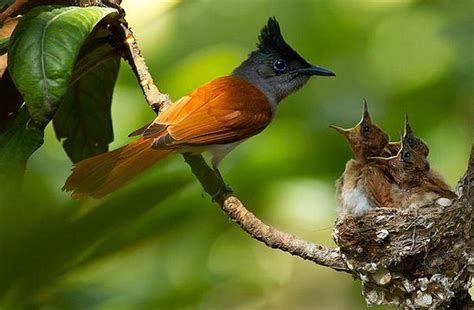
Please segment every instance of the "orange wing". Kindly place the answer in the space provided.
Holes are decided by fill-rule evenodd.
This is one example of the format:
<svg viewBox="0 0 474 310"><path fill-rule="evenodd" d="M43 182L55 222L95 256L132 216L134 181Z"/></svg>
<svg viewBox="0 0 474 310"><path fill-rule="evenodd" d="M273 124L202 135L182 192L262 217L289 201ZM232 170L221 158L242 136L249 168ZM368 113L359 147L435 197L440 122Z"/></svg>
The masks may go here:
<svg viewBox="0 0 474 310"><path fill-rule="evenodd" d="M265 95L251 84L239 78L232 76L227 76L215 80L202 86L181 99L157 117L153 123L143 132L144 138L158 138L154 144L154 148L170 147L182 145L192 145L225 144L248 138L262 131L270 122L273 116L271 105Z"/></svg>

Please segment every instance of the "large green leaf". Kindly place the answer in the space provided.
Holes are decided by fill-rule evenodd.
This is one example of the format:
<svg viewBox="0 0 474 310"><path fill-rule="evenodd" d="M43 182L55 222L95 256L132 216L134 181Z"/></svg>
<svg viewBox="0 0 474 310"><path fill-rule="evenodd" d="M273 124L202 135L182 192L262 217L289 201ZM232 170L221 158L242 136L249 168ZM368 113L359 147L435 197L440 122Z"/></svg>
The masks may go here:
<svg viewBox="0 0 474 310"><path fill-rule="evenodd" d="M21 19L11 37L8 51L9 55L8 66L13 79L24 99L32 117L40 125L45 126L52 118L62 98L66 95L76 59L84 42L98 22L107 15L117 11L109 8L97 7L88 7L84 8L74 7L42 6L33 9Z"/></svg>
<svg viewBox="0 0 474 310"><path fill-rule="evenodd" d="M29 126L29 122L30 116L27 109L23 106L18 113L13 123L0 137L0 171L12 170L16 164L24 165L26 161L25 159L29 157L30 149L36 149L43 143L43 133L32 126Z"/></svg>
<svg viewBox="0 0 474 310"><path fill-rule="evenodd" d="M1 96L0 105L0 132L4 131L9 125L11 120L14 118L19 109L23 103L23 99L21 95L16 88L12 81L9 73L7 68L4 73L0 78L0 92Z"/></svg>
<svg viewBox="0 0 474 310"><path fill-rule="evenodd" d="M6 53L8 48L9 38L0 38L0 55L2 55Z"/></svg>
<svg viewBox="0 0 474 310"><path fill-rule="evenodd" d="M0 135L0 184L2 184L2 188L0 191L0 205L2 205L2 196L5 194L9 195L11 193L18 190L21 186L23 174L26 166L26 162L33 152L41 146L43 142L43 134L42 130L30 125L30 116L25 106L23 106L18 113L12 123L5 132Z"/></svg>
<svg viewBox="0 0 474 310"><path fill-rule="evenodd" d="M110 108L113 90L117 76L120 63L120 56L109 44L103 44L79 60L73 74L73 82L62 102L53 120L54 128L58 139L64 139L63 146L66 152L73 162L76 162L108 150L108 144L113 141L113 132Z"/></svg>

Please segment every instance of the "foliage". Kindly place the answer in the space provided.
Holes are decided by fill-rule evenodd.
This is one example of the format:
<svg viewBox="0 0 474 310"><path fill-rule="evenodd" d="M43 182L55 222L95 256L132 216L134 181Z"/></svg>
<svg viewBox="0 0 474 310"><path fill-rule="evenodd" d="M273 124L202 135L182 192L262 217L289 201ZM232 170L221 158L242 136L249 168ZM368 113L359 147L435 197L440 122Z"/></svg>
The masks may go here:
<svg viewBox="0 0 474 310"><path fill-rule="evenodd" d="M23 97L33 120L43 127L49 122L57 109L60 102L67 92L75 61L82 45L96 24L106 15L114 11L110 9L92 7L86 8L41 6L33 9L18 23L11 37L8 62L10 73L16 85Z"/></svg>
<svg viewBox="0 0 474 310"><path fill-rule="evenodd" d="M0 0L0 9L1 9L7 6L12 4L12 2L13 4L15 0Z"/></svg>
<svg viewBox="0 0 474 310"><path fill-rule="evenodd" d="M0 38L0 55L2 55L6 53L8 48L9 38Z"/></svg>
<svg viewBox="0 0 474 310"><path fill-rule="evenodd" d="M120 53L110 46L110 34L103 19L116 15L112 9L46 6L33 9L24 16L11 38L0 40L0 55L8 48L9 70L16 85L8 84L5 76L0 78L0 109L3 113L8 97L2 87L18 88L27 104L15 109L12 118L0 118L0 280L0 308L100 309L213 308L296 309L365 308L358 285L347 277L265 248L241 233L201 196L201 190L180 158L166 160L118 193L99 201L73 202L60 189L73 162L107 150L115 134L114 148L128 143L127 134L155 117L146 105L131 70L125 66L119 67ZM344 141L326 128L330 124L352 127L359 118L363 98L367 98L374 120L396 137L402 126L404 113L409 112L415 130L430 146L430 162L453 184L463 173L469 152L474 75L474 63L470 46L472 13L465 9L468 1L447 4L441 1L351 1L342 0L302 1L297 5L283 1L184 1L177 6L170 1L138 1L124 1L128 20L136 35L159 88L176 99L208 80L229 73L254 46L258 32L268 17L275 15L280 21L285 39L310 61L332 69L338 74L336 79L315 79L300 93L282 102L274 124L259 136L245 143L223 162L223 175L247 205L261 217L277 227L318 243L331 244L330 231L335 215L333 182L341 172L350 153Z"/></svg>
<svg viewBox="0 0 474 310"><path fill-rule="evenodd" d="M25 101L25 106L14 122L16 128L27 127L29 130L7 129L0 138L0 150L2 165L13 167L24 167L16 171L9 168L9 175L22 175L27 159L42 143L42 131L56 114L55 126L59 138L67 138L63 146L73 162L107 150L113 138L110 116L111 96L119 66L119 57L106 42L107 34L98 37L99 30L93 31L95 26L106 16L115 12L113 9L94 7L81 8L77 7L39 6L28 12L20 21L8 41L8 69L15 85ZM101 87L99 91L89 91L92 85ZM87 46L87 51L79 54L82 46ZM62 102L64 107L56 113ZM6 38L1 45L7 44ZM25 156L16 156L20 153Z"/></svg>
<svg viewBox="0 0 474 310"><path fill-rule="evenodd" d="M73 81L66 94L61 101L61 105L54 117L53 124L58 140L65 138L63 145L68 156L74 162L108 151L108 144L113 141L113 134L112 121L110 113L110 107L112 99L112 94L120 64L120 57L118 52L109 45L97 42L92 46L88 45L83 49L90 51L77 62L75 72L78 77L73 77Z"/></svg>

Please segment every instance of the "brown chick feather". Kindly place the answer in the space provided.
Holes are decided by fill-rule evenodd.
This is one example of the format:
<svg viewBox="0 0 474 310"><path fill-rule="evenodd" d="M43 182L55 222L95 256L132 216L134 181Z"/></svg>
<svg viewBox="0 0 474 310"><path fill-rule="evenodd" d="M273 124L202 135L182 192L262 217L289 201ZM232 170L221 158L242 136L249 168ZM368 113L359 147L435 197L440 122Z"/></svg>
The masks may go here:
<svg viewBox="0 0 474 310"><path fill-rule="evenodd" d="M376 203L378 207L385 208L395 208L393 197L394 185L389 181L385 175L379 168L374 165L368 164L362 170L364 185L365 190L368 196L371 201Z"/></svg>

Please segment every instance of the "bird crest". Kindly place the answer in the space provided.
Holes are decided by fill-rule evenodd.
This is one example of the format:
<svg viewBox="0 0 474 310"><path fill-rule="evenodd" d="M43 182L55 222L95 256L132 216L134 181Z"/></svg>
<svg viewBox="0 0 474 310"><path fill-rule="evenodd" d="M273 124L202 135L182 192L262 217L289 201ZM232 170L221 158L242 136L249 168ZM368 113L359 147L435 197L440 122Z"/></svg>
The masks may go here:
<svg viewBox="0 0 474 310"><path fill-rule="evenodd" d="M282 35L279 24L275 17L270 17L265 25L261 31L259 37L259 41L257 44L258 49L261 53L268 54L277 54L284 58L288 60L294 59L299 61L306 65L308 63L300 55L287 44Z"/></svg>

